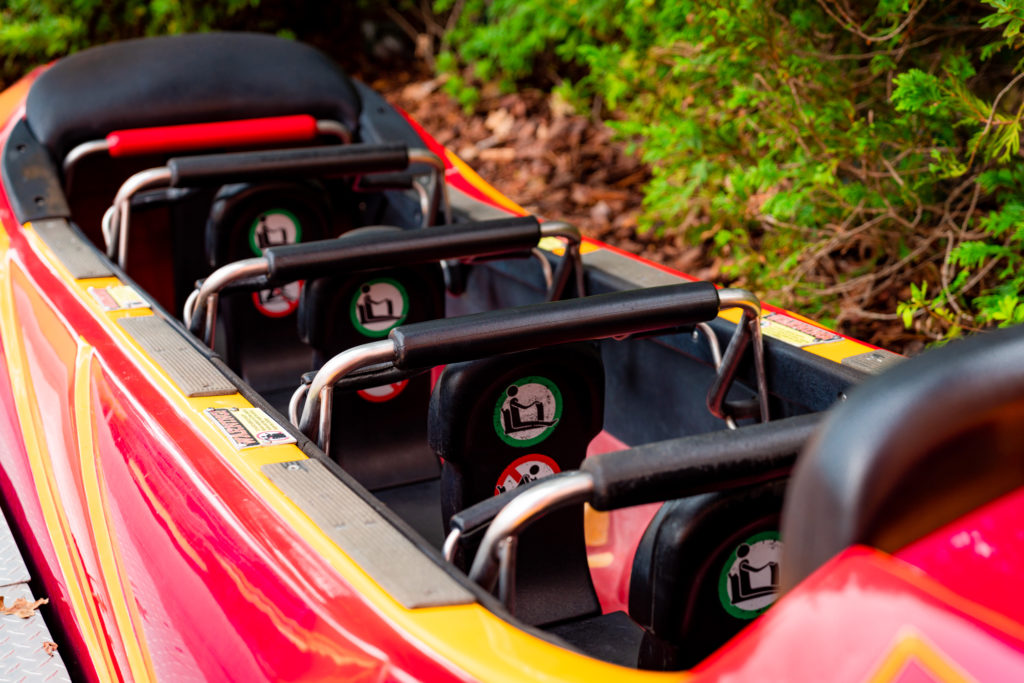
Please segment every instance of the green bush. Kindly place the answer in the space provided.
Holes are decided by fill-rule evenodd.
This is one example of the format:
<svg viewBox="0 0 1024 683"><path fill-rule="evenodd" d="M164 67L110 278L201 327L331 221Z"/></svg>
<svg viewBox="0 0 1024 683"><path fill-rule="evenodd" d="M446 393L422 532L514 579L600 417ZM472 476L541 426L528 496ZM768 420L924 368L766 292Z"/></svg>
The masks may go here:
<svg viewBox="0 0 1024 683"><path fill-rule="evenodd" d="M706 245L728 263L727 277L834 323L901 319L928 340L944 339L981 326L1023 321L1024 165L1018 156L1022 121L1021 56L1024 0L949 3L924 0L881 0L876 4L829 0L739 0L659 2L652 0L439 0L438 10L458 12L440 65L451 73L450 87L471 105L473 81L498 79L508 87L538 75L584 107L609 113L609 124L635 145L654 172L646 189L643 229L684 234L689 241Z"/></svg>
<svg viewBox="0 0 1024 683"><path fill-rule="evenodd" d="M95 44L142 36L202 31L233 26L230 20L258 6L260 0L73 0L6 0L0 9L0 83L9 83L24 74L28 68Z"/></svg>

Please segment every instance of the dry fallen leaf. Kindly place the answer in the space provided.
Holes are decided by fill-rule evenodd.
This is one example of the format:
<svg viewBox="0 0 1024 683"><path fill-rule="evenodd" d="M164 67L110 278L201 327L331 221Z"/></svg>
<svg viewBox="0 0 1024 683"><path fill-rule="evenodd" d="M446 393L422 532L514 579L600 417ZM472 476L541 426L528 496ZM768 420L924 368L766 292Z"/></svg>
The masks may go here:
<svg viewBox="0 0 1024 683"><path fill-rule="evenodd" d="M57 644L51 641L47 641L42 644L42 646L45 652L52 657L58 648Z"/></svg>
<svg viewBox="0 0 1024 683"><path fill-rule="evenodd" d="M45 598L41 598L31 602L21 598L16 599L10 607L6 607L3 596L0 596L0 614L11 615L26 619L34 615L39 606L50 602Z"/></svg>

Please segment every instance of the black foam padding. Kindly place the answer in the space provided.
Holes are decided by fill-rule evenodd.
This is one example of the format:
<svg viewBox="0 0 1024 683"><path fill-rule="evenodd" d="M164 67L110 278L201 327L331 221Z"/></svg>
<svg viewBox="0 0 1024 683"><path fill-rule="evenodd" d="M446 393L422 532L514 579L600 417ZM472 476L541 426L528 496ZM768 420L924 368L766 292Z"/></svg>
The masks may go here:
<svg viewBox="0 0 1024 683"><path fill-rule="evenodd" d="M170 158L166 165L170 172L170 187L192 187L217 186L231 182L259 182L340 176L404 169L408 164L408 150L402 144L350 144L275 150L198 155Z"/></svg>
<svg viewBox="0 0 1024 683"><path fill-rule="evenodd" d="M638 545L631 570L629 600L629 615L648 630L638 661L639 668L665 670L689 668L700 662L750 622L756 611L740 617L725 609L720 586L727 563L735 550L751 537L764 532L778 533L785 481L774 481L727 491L705 494L669 501L659 509Z"/></svg>
<svg viewBox="0 0 1024 683"><path fill-rule="evenodd" d="M50 218L70 218L70 211L55 168L46 151L32 134L24 120L20 120L14 127L3 149L2 165L0 176L15 215L19 223Z"/></svg>
<svg viewBox="0 0 1024 683"><path fill-rule="evenodd" d="M352 232L336 240L270 248L264 254L268 261L269 277L274 282L285 282L301 278L310 279L360 270L405 266L473 256L484 256L531 249L541 237L537 218L528 216L473 223L434 227L425 230Z"/></svg>
<svg viewBox="0 0 1024 683"><path fill-rule="evenodd" d="M450 529L457 529L465 535L472 533L490 524L494 517L514 498L522 494L542 480L538 479L522 484L515 488L509 489L497 495L488 497L458 511L451 515L448 525Z"/></svg>
<svg viewBox="0 0 1024 683"><path fill-rule="evenodd" d="M911 359L849 391L849 399L834 410L802 454L793 475L784 513L783 533L787 540L783 575L784 587L791 587L850 544L865 544L891 553L996 498L1024 485L1021 427L1024 414L1024 325L955 342Z"/></svg>
<svg viewBox="0 0 1024 683"><path fill-rule="evenodd" d="M400 327L391 331L390 336L396 347L395 365L399 367L424 367L565 343L670 329L715 318L719 309L719 297L713 284L705 282L692 282L519 307Z"/></svg>
<svg viewBox="0 0 1024 683"><path fill-rule="evenodd" d="M437 382L431 397L429 416L429 442L434 451L445 462L446 476L453 478L447 491L443 486L444 519L476 502L496 495L500 476L513 461L527 455L540 454L553 460L561 471L577 469L583 461L590 441L600 432L603 421L604 372L599 351L592 344L579 343L466 362L449 364ZM542 441L531 443L500 435L504 417L498 409L511 385L529 377L540 377L557 388L561 398L561 415ZM554 421L554 415L544 415L545 420Z"/></svg>
<svg viewBox="0 0 1024 683"><path fill-rule="evenodd" d="M604 373L599 352L593 344L579 343L448 365L436 384L430 403L429 440L437 456L443 459L441 489L442 516L447 521L454 514L479 501L493 498L502 491L518 491L518 484L546 474L579 468L591 439L600 431L603 418ZM537 626L596 614L600 609L590 580L582 523L582 507L560 510L531 525L519 539L515 612L519 619ZM534 430L517 431L506 422L518 396L524 396L523 424L534 420L551 425L535 435ZM538 408L538 395L528 395L519 387L545 386L560 408L549 405ZM471 521L481 524L494 509L486 509L483 515L468 513ZM469 552L478 539L467 538L462 548ZM508 393L514 385L518 394Z"/></svg>
<svg viewBox="0 0 1024 683"><path fill-rule="evenodd" d="M297 377L312 367L312 353L303 343L296 329L296 311L271 316L260 311L254 301L275 289L266 285L257 291L246 290L221 293L219 305L219 337L217 347L226 362L258 390L267 391L294 386ZM272 210L289 212L298 224L297 237L302 240L322 240L331 228L331 208L326 192L316 184L281 182L254 185L236 184L222 187L214 199L205 228L206 262L213 268L243 259L256 257L261 247L251 234L261 215Z"/></svg>
<svg viewBox="0 0 1024 683"><path fill-rule="evenodd" d="M341 392L336 388L333 401L332 452L342 466L371 490L410 483L439 476L439 463L427 443L427 411L430 398L431 378L428 373L408 378L405 388L393 399L379 403L368 400L355 392ZM406 319L413 321L433 319L444 315L444 288L439 264L425 264L332 278L322 278L308 283L300 300L299 319L304 338L316 351L315 365L319 365L343 350L374 339L359 332L353 322L352 306L364 283L382 279L401 284L407 296Z"/></svg>
<svg viewBox="0 0 1024 683"><path fill-rule="evenodd" d="M622 451L600 454L585 460L580 469L593 476L595 488L590 504L598 510L614 509L740 486L787 476L793 468L798 454L822 419L822 414L815 413L742 427L736 430L723 430L644 445Z"/></svg>
<svg viewBox="0 0 1024 683"><path fill-rule="evenodd" d="M35 81L27 97L26 116L32 131L58 161L78 143L103 138L113 130L301 114L339 121L354 131L358 122L361 102L350 80L329 58L310 46L268 35L244 33L208 33L123 41L88 49L60 60Z"/></svg>

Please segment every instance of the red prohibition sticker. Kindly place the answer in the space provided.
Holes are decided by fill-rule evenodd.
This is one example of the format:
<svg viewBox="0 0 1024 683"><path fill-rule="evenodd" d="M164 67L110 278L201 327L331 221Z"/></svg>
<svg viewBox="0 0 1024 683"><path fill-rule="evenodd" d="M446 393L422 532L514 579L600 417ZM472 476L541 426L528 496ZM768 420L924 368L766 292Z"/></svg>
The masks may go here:
<svg viewBox="0 0 1024 683"><path fill-rule="evenodd" d="M258 291L252 294L252 299L255 306L260 313L268 317L277 318L288 316L298 308L301 291L304 281L298 281L285 284L280 287Z"/></svg>
<svg viewBox="0 0 1024 683"><path fill-rule="evenodd" d="M499 495L504 492L535 480L555 474L560 472L560 468L554 460L542 454L528 454L517 459L507 466L499 477L495 487L495 495Z"/></svg>
<svg viewBox="0 0 1024 683"><path fill-rule="evenodd" d="M358 395L365 400L375 403L381 403L389 401L398 396L408 384L408 380L403 380L398 382L379 386L357 391Z"/></svg>

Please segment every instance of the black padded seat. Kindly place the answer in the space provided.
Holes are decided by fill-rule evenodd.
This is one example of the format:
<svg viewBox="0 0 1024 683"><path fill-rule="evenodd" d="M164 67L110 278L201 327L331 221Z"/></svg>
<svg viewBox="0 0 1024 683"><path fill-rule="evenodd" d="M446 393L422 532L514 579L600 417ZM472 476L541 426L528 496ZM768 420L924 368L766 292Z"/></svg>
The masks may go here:
<svg viewBox="0 0 1024 683"><path fill-rule="evenodd" d="M279 182L257 184L233 184L220 187L213 202L205 229L205 272L244 259L259 256L268 247L325 239L333 230L333 214L330 197L318 182ZM302 283L297 282L257 292L226 293L220 296L216 348L227 364L259 392L266 394L280 393L282 401L294 390L297 377L314 368L312 351L300 337L296 323Z"/></svg>
<svg viewBox="0 0 1024 683"><path fill-rule="evenodd" d="M352 130L356 129L361 102L351 81L328 57L310 46L268 35L245 33L208 33L130 40L84 50L58 61L33 84L26 102L26 119L33 133L58 161L79 143L104 137L112 130L300 114L339 121Z"/></svg>
<svg viewBox="0 0 1024 683"><path fill-rule="evenodd" d="M473 504L552 473L579 468L591 440L603 427L604 373L599 350L591 343L565 345L448 365L437 382L430 401L429 438L435 453L442 459L441 504L445 527L453 514ZM555 512L529 527L519 540L514 614L523 621L537 626L599 616L600 610L588 568L584 538L582 506ZM473 549L467 546L462 551L468 555Z"/></svg>
<svg viewBox="0 0 1024 683"><path fill-rule="evenodd" d="M638 666L645 669L676 670L692 667L717 649L777 599L782 546L779 531L785 480L776 480L738 489L692 496L667 502L659 510L645 532L634 556L630 581L629 615L647 630L639 653Z"/></svg>
<svg viewBox="0 0 1024 683"><path fill-rule="evenodd" d="M1024 486L1024 438L1021 434L1024 414L1024 325L955 342L905 362L851 390L847 401L835 409L801 455L791 481L783 517L783 533L786 540L782 588L790 588L845 548L860 543L892 553L988 502Z"/></svg>
<svg viewBox="0 0 1024 683"><path fill-rule="evenodd" d="M297 315L299 337L313 350L313 365L318 368L339 352L361 344L386 338L389 331L399 325L443 318L445 313L445 293L443 275L439 263L418 265L365 272L340 274L307 282L301 293ZM350 392L336 391L333 398L332 454L343 468L369 489L374 491L436 479L440 472L439 463L427 441L427 412L430 400L431 376L425 373L386 386ZM391 226L370 226L346 234L402 230ZM431 515L437 515L436 500Z"/></svg>

